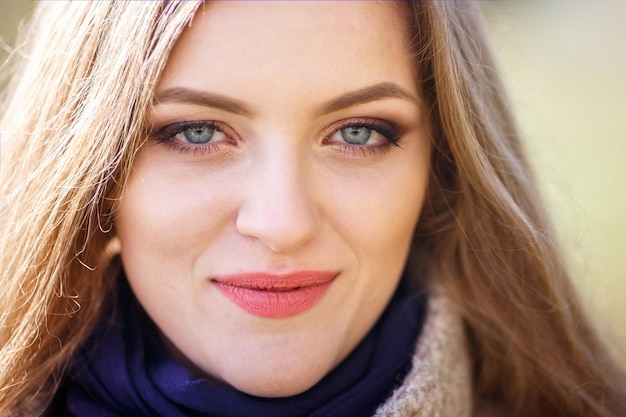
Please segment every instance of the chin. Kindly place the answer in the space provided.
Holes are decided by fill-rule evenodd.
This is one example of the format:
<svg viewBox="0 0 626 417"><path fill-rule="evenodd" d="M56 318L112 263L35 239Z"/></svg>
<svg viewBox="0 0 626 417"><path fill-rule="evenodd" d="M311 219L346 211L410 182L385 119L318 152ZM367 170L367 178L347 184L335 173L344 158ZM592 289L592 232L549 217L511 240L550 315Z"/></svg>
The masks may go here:
<svg viewBox="0 0 626 417"><path fill-rule="evenodd" d="M268 398L275 398L295 396L306 391L315 385L319 381L315 381L306 383L295 383L291 381L285 381L283 382L269 382L261 386L257 383L253 383L249 386L245 385L241 387L233 387L240 391L253 396Z"/></svg>
<svg viewBox="0 0 626 417"><path fill-rule="evenodd" d="M229 383L233 388L250 395L259 397L272 398L288 397L297 395L306 391L314 386L322 378L315 379L311 379L309 375L304 378L282 378L280 376L267 380L261 380L255 377L253 381L248 380L242 381L234 381Z"/></svg>
<svg viewBox="0 0 626 417"><path fill-rule="evenodd" d="M287 397L296 395L304 392L311 388L315 385L330 371L329 367L319 362L315 364L311 363L309 364L301 363L296 366L284 366L265 367L261 366L240 368L240 372L231 372L230 375L223 374L221 380L237 390L253 396L271 398Z"/></svg>

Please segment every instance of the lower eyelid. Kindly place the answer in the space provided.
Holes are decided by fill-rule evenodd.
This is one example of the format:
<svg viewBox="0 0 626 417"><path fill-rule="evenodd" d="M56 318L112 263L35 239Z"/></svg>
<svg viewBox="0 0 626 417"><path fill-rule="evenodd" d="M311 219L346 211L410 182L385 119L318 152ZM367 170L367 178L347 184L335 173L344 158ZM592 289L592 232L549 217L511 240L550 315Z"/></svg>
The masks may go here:
<svg viewBox="0 0 626 417"><path fill-rule="evenodd" d="M335 146L336 152L340 153L342 156L347 157L355 158L372 157L385 153L393 147L394 143L387 141L380 144L374 145L352 145L345 143L340 143Z"/></svg>
<svg viewBox="0 0 626 417"><path fill-rule="evenodd" d="M196 145L192 145L175 141L176 140L166 140L156 144L165 145L171 149L177 151L181 153L193 153L194 156L205 156L217 151L223 146L221 142L212 143L214 142L209 142L204 144Z"/></svg>

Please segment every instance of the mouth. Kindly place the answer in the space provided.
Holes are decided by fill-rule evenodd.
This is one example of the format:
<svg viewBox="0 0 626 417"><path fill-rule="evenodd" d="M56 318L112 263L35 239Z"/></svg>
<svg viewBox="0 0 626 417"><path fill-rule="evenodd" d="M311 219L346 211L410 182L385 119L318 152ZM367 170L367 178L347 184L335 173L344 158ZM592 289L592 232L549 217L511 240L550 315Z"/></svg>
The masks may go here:
<svg viewBox="0 0 626 417"><path fill-rule="evenodd" d="M223 295L236 305L251 314L265 318L283 318L298 315L310 309L320 301L339 273L329 271L298 271L284 274L250 273L223 276L215 279L212 282Z"/></svg>

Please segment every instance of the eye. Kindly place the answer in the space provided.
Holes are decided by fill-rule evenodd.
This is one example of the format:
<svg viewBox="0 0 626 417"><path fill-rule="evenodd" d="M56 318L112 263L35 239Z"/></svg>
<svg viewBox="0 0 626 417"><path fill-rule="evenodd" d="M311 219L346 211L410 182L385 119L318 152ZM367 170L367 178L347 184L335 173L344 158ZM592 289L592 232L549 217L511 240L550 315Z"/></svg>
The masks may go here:
<svg viewBox="0 0 626 417"><path fill-rule="evenodd" d="M229 140L228 136L223 132L224 128L219 126L216 122L181 122L166 126L158 131L156 135L160 142L173 141L185 144L201 145L213 142L220 142Z"/></svg>
<svg viewBox="0 0 626 417"><path fill-rule="evenodd" d="M335 130L326 140L327 143L351 147L366 148L370 148L383 147L392 144L396 146L400 138L400 134L397 128L392 124L386 121L378 119L350 119L338 123L339 127L330 127Z"/></svg>
<svg viewBox="0 0 626 417"><path fill-rule="evenodd" d="M231 128L226 125L219 122L211 121L195 121L193 122L180 122L168 125L157 130L151 136L155 139L157 143L162 143L181 151L189 151L207 153L217 150L222 145L237 143L237 135Z"/></svg>

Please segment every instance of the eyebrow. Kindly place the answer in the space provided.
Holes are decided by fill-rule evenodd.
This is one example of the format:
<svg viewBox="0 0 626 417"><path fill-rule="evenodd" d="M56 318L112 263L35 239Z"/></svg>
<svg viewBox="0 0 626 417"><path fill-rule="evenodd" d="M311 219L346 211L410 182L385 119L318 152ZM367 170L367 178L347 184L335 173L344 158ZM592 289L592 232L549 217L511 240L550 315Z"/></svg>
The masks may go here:
<svg viewBox="0 0 626 417"><path fill-rule="evenodd" d="M398 98L407 99L419 106L420 101L418 97L394 83L390 82L384 82L346 93L332 100L322 107L321 114L330 113L348 108L357 105L388 98Z"/></svg>
<svg viewBox="0 0 626 417"><path fill-rule="evenodd" d="M154 104L177 103L193 104L220 109L233 113L246 116L251 116L255 113L241 102L226 96L195 89L183 87L174 87L165 90L155 95ZM325 114L334 112L357 105L388 98L398 98L407 99L419 106L420 101L418 97L394 83L390 82L383 82L374 85L346 93L331 100L324 105L320 107L319 114Z"/></svg>
<svg viewBox="0 0 626 417"><path fill-rule="evenodd" d="M250 116L254 113L242 103L237 100L222 95L194 89L182 87L173 87L165 90L155 95L154 104L175 103L180 103L193 104L220 109L229 112L246 116Z"/></svg>

